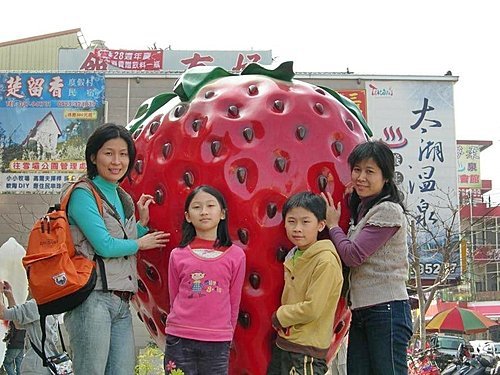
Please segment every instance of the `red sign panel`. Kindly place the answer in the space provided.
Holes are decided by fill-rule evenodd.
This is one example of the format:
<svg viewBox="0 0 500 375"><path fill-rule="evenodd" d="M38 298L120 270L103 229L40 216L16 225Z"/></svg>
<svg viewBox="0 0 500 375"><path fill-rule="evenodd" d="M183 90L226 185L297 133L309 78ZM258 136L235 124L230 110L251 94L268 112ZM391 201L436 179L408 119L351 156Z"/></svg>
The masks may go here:
<svg viewBox="0 0 500 375"><path fill-rule="evenodd" d="M111 66L123 70L133 70L154 71L158 71L162 70L163 60L163 50L121 50L95 49L89 53L79 70L106 71L110 65Z"/></svg>
<svg viewBox="0 0 500 375"><path fill-rule="evenodd" d="M367 106L366 91L364 90L337 90L338 93L346 97L355 103L360 109L366 121L367 119Z"/></svg>

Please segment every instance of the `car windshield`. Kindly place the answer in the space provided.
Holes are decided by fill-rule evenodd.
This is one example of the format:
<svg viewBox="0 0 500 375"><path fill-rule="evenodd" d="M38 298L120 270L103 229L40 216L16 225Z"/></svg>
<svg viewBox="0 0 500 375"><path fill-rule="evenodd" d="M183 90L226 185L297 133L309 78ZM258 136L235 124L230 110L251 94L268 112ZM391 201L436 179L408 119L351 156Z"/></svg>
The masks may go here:
<svg viewBox="0 0 500 375"><path fill-rule="evenodd" d="M439 338L439 348L457 350L459 346L463 341L453 338Z"/></svg>

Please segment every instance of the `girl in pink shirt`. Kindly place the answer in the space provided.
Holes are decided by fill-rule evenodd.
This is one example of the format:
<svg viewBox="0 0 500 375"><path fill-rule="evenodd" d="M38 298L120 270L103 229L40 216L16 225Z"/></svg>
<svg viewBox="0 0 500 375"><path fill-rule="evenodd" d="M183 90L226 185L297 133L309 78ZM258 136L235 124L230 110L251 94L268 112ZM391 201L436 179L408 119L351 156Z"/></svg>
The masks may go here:
<svg viewBox="0 0 500 375"><path fill-rule="evenodd" d="M229 236L227 220L227 206L224 198L220 192L211 186L203 185L193 190L188 196L185 203L185 217L182 227L183 236L180 245L171 252L168 273L168 284L170 303L170 312L166 321L165 374L182 373L191 375L200 374L228 374L228 368L230 344L236 327L242 288L245 276L245 254L241 248L233 244Z"/></svg>

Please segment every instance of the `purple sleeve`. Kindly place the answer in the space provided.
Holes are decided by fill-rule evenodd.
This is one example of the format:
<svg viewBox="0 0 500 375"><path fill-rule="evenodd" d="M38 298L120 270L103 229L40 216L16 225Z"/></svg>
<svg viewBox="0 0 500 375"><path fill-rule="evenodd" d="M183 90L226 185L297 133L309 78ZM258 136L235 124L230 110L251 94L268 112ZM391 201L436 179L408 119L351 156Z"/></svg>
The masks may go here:
<svg viewBox="0 0 500 375"><path fill-rule="evenodd" d="M340 227L335 227L329 230L330 237L336 248L338 253L345 264L350 267L359 266L370 256L389 240L400 228L399 226L389 227L382 227L371 225L367 225L363 227L358 235L354 240L350 240L345 234Z"/></svg>

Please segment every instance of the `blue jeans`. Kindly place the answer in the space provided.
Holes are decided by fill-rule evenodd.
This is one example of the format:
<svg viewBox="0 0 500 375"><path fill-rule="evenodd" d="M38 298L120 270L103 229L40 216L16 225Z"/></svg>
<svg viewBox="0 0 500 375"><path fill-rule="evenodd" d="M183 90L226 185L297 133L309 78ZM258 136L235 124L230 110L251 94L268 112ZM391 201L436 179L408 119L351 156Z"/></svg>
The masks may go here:
<svg viewBox="0 0 500 375"><path fill-rule="evenodd" d="M5 370L7 375L21 375L21 365L23 358L24 354L24 350L22 349L8 348L5 353L3 364Z"/></svg>
<svg viewBox="0 0 500 375"><path fill-rule="evenodd" d="M411 309L408 301L394 301L380 304L366 308L352 310L352 319L349 332L348 355L348 375L404 375L408 374L407 363L407 349L412 333Z"/></svg>
<svg viewBox="0 0 500 375"><path fill-rule="evenodd" d="M179 371L182 370L184 375L228 375L228 369L230 345L230 341L220 342L208 342L183 338L171 335L167 335L165 348L164 365L166 375L171 374L175 370Z"/></svg>
<svg viewBox="0 0 500 375"><path fill-rule="evenodd" d="M75 374L98 375L108 374L117 375L129 375L134 373L135 361L135 345L133 332L132 319L129 303L112 293L94 290L83 304L64 314L64 321L70 340L73 357L73 366Z"/></svg>

